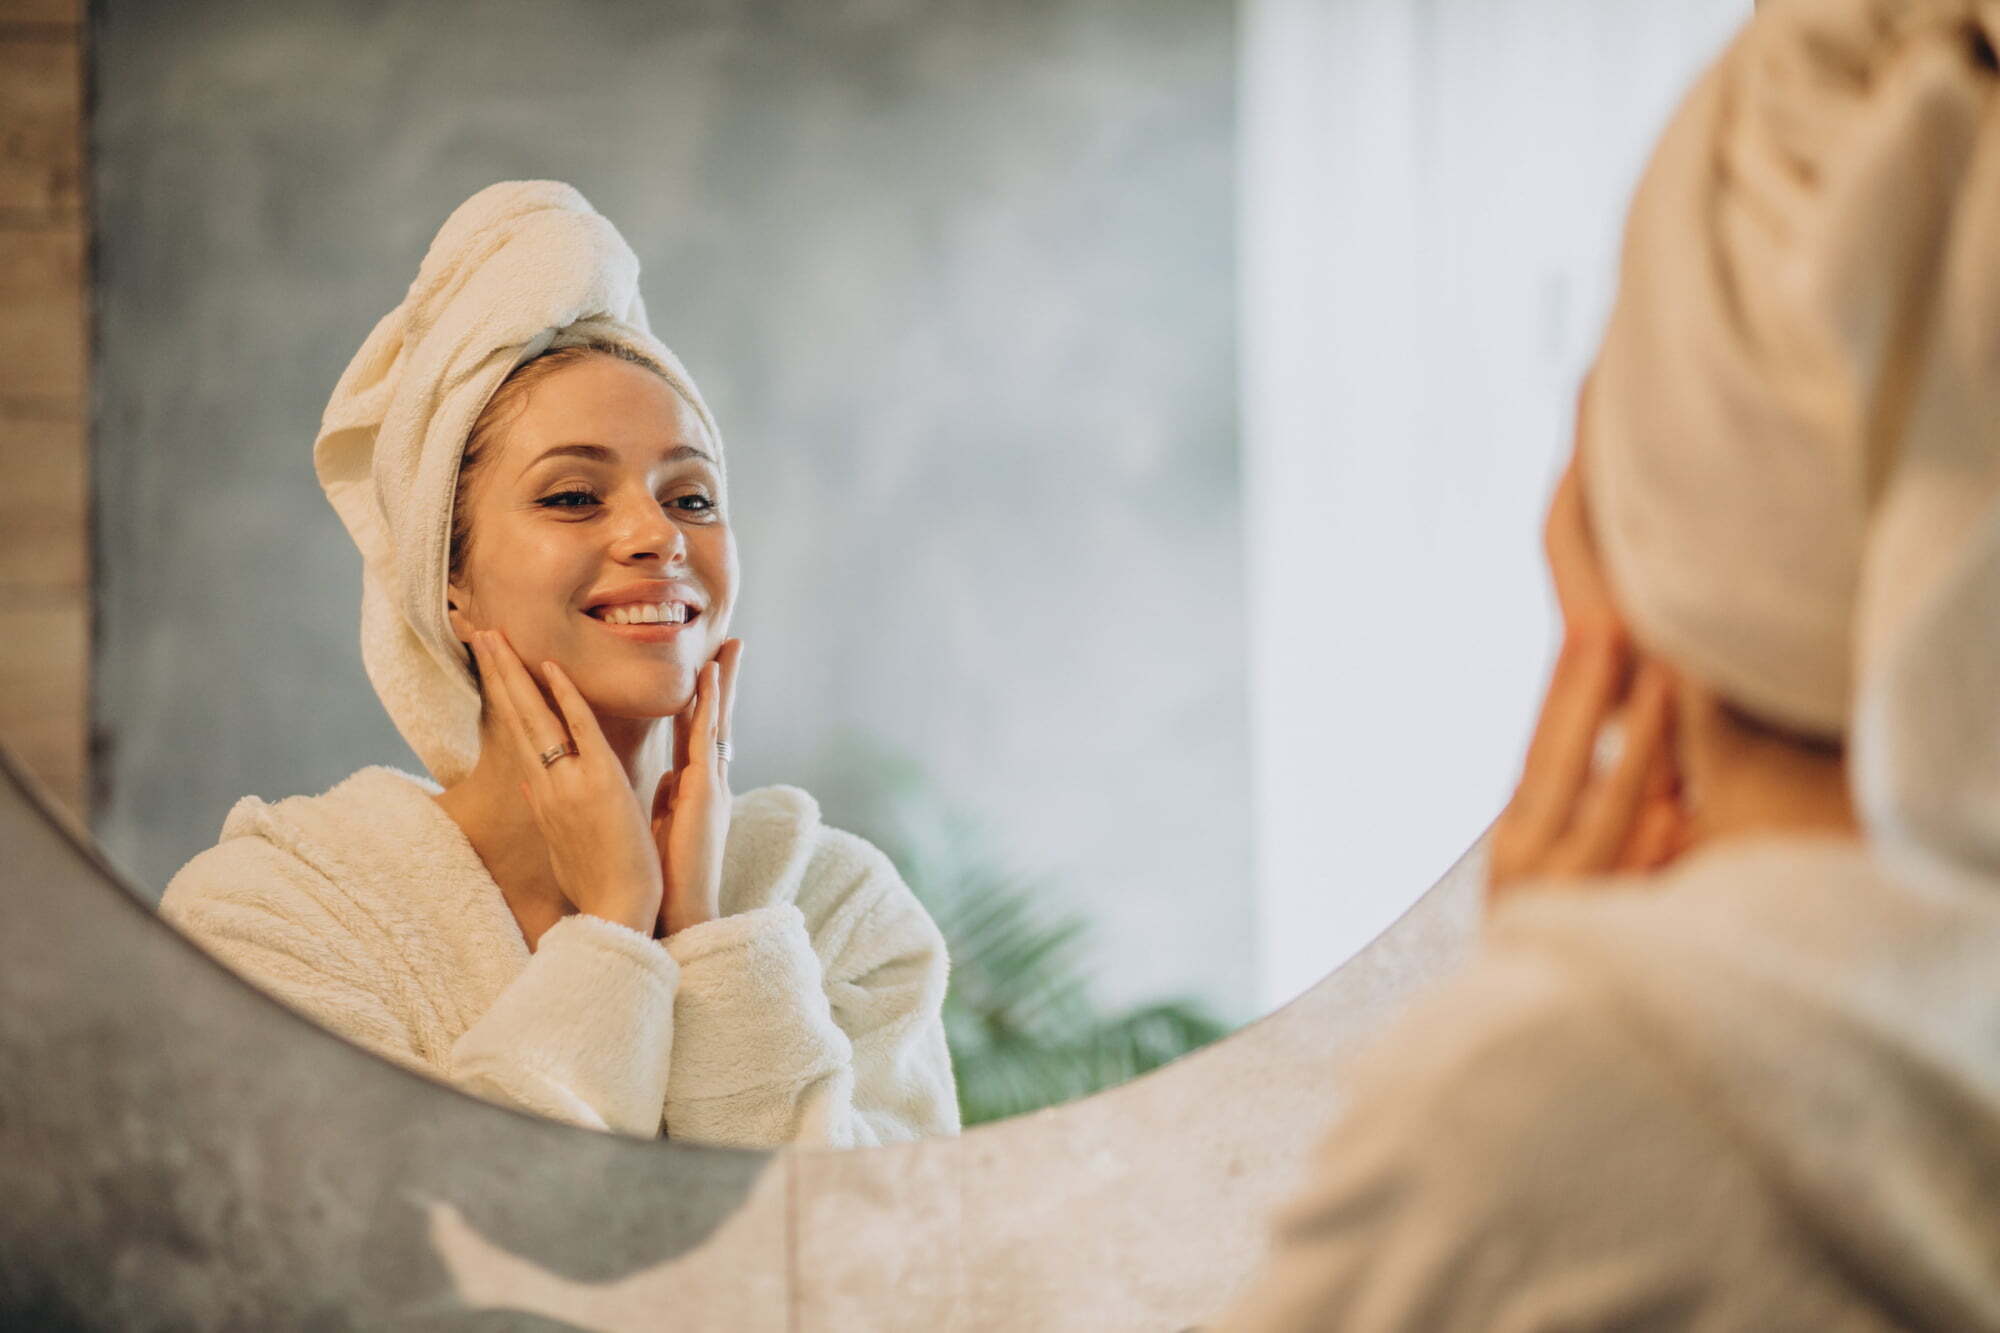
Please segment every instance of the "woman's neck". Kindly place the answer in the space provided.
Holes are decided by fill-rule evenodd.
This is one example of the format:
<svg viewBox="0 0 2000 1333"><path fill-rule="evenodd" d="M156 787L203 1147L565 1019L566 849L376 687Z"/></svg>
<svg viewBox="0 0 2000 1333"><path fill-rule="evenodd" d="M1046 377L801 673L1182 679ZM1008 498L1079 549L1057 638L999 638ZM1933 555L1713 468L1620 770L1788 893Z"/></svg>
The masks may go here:
<svg viewBox="0 0 2000 1333"><path fill-rule="evenodd" d="M1692 800L1690 833L1695 846L1754 836L1814 834L1860 838L1863 833L1850 796L1845 755L1723 725L1696 727L1682 758Z"/></svg>
<svg viewBox="0 0 2000 1333"><path fill-rule="evenodd" d="M545 925L573 911L553 873L545 841L519 784L509 738L482 724L480 756L471 772L434 798L460 828L531 937L540 934L528 924L533 919ZM599 726L642 808L650 811L652 795L672 758L665 745L664 719L599 718Z"/></svg>

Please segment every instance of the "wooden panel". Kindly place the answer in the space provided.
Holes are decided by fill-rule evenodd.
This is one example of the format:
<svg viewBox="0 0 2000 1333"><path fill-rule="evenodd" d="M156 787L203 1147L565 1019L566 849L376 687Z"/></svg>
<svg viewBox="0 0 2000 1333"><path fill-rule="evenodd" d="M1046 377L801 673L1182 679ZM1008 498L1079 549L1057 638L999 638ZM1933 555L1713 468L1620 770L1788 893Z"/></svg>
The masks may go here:
<svg viewBox="0 0 2000 1333"><path fill-rule="evenodd" d="M53 714L0 726L0 738L36 778L50 788L54 795L85 822L87 785L85 760L86 748L82 716Z"/></svg>
<svg viewBox="0 0 2000 1333"><path fill-rule="evenodd" d="M40 716L53 708L81 705L86 693L85 678L87 666L87 608L79 604L44 608L29 607L0 610L0 723Z"/></svg>
<svg viewBox="0 0 2000 1333"><path fill-rule="evenodd" d="M86 597L88 572L87 461L81 420L34 421L0 418L0 587L47 589Z"/></svg>
<svg viewBox="0 0 2000 1333"><path fill-rule="evenodd" d="M0 27L19 25L40 27L50 25L80 25L84 18L84 0L0 0Z"/></svg>
<svg viewBox="0 0 2000 1333"><path fill-rule="evenodd" d="M83 235L80 225L13 231L0 229L0 397L16 395L74 400L80 407L84 389Z"/></svg>
<svg viewBox="0 0 2000 1333"><path fill-rule="evenodd" d="M7 29L0 24L0 222L77 220L81 201L81 50L77 42L6 40Z"/></svg>
<svg viewBox="0 0 2000 1333"><path fill-rule="evenodd" d="M0 735L32 771L78 811L84 811L84 776L87 746L88 664L88 606L80 596L70 606L0 609Z"/></svg>
<svg viewBox="0 0 2000 1333"><path fill-rule="evenodd" d="M72 808L85 812L89 674L88 462L84 419L87 308L84 284L82 70L83 0L0 0L0 737Z"/></svg>

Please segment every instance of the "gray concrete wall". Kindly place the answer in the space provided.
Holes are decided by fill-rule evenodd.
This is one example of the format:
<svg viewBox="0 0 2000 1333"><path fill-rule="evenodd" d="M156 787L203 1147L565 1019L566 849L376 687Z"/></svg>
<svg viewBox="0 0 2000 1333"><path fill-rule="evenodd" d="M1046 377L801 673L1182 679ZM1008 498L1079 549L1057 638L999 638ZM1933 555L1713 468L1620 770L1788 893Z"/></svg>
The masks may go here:
<svg viewBox="0 0 2000 1333"><path fill-rule="evenodd" d="M113 857L154 890L213 837L236 796L318 792L367 762L416 766L369 690L356 647L359 561L312 479L308 452L326 395L371 324L399 299L430 236L456 202L495 179L548 176L572 181L624 230L642 259L654 326L699 378L728 436L746 580L738 785L793 781L818 794L834 823L864 823L880 785L855 744L906 754L1024 870L1043 872L1099 924L1110 999L1189 990L1241 1015L1253 994L1233 302L1234 6L1206 0L885 0L567 5L490 0L427 4L104 0L94 13L94 196L98 297L95 465L97 830Z"/></svg>

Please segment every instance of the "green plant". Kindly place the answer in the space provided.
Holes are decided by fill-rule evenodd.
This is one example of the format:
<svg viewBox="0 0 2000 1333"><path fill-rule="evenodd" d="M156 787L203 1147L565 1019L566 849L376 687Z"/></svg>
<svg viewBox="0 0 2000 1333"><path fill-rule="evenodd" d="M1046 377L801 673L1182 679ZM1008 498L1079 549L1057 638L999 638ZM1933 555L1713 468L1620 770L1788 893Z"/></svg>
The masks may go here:
<svg viewBox="0 0 2000 1333"><path fill-rule="evenodd" d="M874 755L887 811L863 831L885 851L938 924L948 944L952 972L943 1016L957 1081L962 1118L967 1126L1036 1110L1128 1081L1224 1035L1230 1027L1196 1001L1169 999L1109 1014L1090 995L1090 929L1083 917L1053 909L1054 895L1046 882L1015 875L998 862L975 824L943 806L911 763Z"/></svg>

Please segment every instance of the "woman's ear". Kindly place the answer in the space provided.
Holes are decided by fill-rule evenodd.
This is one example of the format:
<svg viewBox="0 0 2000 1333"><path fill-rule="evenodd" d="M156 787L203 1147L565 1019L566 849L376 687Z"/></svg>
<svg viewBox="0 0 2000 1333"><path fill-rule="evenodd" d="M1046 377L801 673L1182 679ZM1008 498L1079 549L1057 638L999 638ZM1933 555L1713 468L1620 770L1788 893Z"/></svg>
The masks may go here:
<svg viewBox="0 0 2000 1333"><path fill-rule="evenodd" d="M447 619L450 630L454 638L461 643L468 643L477 627L466 611L470 604L470 599L465 590L456 585L447 584Z"/></svg>
<svg viewBox="0 0 2000 1333"><path fill-rule="evenodd" d="M1559 481L1544 524L1544 548L1567 639L1601 639L1628 646L1632 640L1601 564L1585 506L1581 472L1581 425L1579 421L1579 446Z"/></svg>

